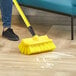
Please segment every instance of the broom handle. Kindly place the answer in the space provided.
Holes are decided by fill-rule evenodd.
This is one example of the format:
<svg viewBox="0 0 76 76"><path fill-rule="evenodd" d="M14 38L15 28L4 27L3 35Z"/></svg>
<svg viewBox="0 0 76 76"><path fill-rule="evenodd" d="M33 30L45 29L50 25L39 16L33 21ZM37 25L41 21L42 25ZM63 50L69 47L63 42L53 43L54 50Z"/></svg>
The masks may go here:
<svg viewBox="0 0 76 76"><path fill-rule="evenodd" d="M17 9L22 18L28 29L32 35L33 37L35 34L35 33L31 25L30 24L30 23L25 15L17 1L18 0L13 0L13 2Z"/></svg>

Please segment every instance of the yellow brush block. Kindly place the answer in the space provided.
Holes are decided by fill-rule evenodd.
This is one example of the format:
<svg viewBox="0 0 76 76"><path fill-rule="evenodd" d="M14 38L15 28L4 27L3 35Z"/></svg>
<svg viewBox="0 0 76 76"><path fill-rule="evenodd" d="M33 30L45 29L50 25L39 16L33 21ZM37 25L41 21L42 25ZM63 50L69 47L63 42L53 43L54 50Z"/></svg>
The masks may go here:
<svg viewBox="0 0 76 76"><path fill-rule="evenodd" d="M21 43L19 45L19 49L22 54L27 54L28 55L38 53L50 51L54 50L56 47L51 38L50 40L47 36L48 35L43 36L39 36L35 35L37 36L30 38L22 39Z"/></svg>

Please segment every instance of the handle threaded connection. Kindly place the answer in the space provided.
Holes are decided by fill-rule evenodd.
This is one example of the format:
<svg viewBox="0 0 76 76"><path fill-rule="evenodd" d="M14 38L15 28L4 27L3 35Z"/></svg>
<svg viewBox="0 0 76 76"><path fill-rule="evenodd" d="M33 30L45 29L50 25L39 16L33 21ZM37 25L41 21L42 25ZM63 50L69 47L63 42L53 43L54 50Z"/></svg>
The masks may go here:
<svg viewBox="0 0 76 76"><path fill-rule="evenodd" d="M28 29L32 35L33 36L35 36L36 35L31 25L30 27L29 25Z"/></svg>

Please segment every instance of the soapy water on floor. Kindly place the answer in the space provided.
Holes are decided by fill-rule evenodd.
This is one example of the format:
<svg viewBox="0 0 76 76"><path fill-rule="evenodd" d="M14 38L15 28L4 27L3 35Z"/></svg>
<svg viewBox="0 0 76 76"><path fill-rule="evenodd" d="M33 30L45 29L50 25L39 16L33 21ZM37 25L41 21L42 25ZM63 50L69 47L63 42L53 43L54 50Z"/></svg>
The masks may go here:
<svg viewBox="0 0 76 76"><path fill-rule="evenodd" d="M41 68L44 69L52 69L55 65L59 63L60 61L60 63L64 63L61 59L61 61L58 60L60 59L67 58L75 58L75 56L70 54L63 53L57 52L51 52L53 53L46 54L36 57L36 62L38 62L39 63ZM68 63L67 61L66 63Z"/></svg>

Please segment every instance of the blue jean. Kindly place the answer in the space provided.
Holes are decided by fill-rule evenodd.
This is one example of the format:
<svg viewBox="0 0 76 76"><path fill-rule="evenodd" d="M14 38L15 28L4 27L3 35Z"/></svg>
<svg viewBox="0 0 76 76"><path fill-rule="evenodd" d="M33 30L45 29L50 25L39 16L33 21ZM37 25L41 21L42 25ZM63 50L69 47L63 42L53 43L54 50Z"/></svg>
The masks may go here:
<svg viewBox="0 0 76 76"><path fill-rule="evenodd" d="M12 11L12 4L13 6L12 0L0 0L0 4L2 17L3 27L11 27L11 23Z"/></svg>

